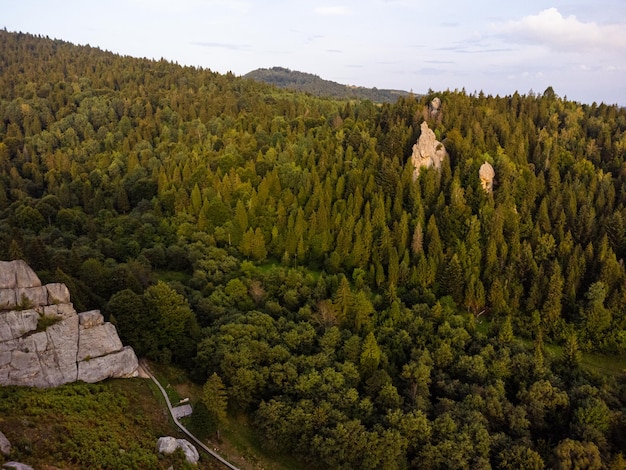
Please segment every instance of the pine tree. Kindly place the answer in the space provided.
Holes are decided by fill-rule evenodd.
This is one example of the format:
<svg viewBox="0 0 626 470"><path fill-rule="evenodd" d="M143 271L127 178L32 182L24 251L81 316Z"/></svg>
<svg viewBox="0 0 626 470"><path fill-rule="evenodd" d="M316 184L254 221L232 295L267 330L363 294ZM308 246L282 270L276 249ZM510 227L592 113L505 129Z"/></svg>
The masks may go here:
<svg viewBox="0 0 626 470"><path fill-rule="evenodd" d="M362 377L370 376L378 368L381 358L381 350L376 339L373 332L370 332L365 338L363 342L359 365Z"/></svg>
<svg viewBox="0 0 626 470"><path fill-rule="evenodd" d="M347 321L353 304L353 295L347 278L343 274L333 300L334 305L337 310L337 314L339 321L343 323Z"/></svg>
<svg viewBox="0 0 626 470"><path fill-rule="evenodd" d="M193 188L191 192L190 200L191 210L191 214L197 217L201 210L203 201L202 200L202 196L198 184L196 183Z"/></svg>
<svg viewBox="0 0 626 470"><path fill-rule="evenodd" d="M551 336L557 333L557 327L558 323L561 318L563 282L560 265L555 261L552 266L552 275L550 276L547 296L541 311L544 326Z"/></svg>
<svg viewBox="0 0 626 470"><path fill-rule="evenodd" d="M424 236L422 226L420 221L418 221L415 227L411 243L412 254L416 257L423 252L423 240Z"/></svg>
<svg viewBox="0 0 626 470"><path fill-rule="evenodd" d="M221 378L214 372L205 383L203 387L202 400L208 411L214 418L216 423L216 428L218 428L226 423L227 417L228 397L226 392L226 388L223 383Z"/></svg>

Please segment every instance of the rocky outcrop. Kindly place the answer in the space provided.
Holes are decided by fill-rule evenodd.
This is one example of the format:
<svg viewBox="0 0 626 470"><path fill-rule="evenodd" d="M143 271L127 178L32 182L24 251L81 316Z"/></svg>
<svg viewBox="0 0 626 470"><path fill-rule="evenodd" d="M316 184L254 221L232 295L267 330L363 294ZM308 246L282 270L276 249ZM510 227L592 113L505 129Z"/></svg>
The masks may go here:
<svg viewBox="0 0 626 470"><path fill-rule="evenodd" d="M434 167L439 170L442 162L447 156L447 152L442 143L437 140L433 131L429 128L425 120L421 125L421 134L416 144L413 145L413 150L411 160L414 168L413 179L417 179L422 168L427 168Z"/></svg>
<svg viewBox="0 0 626 470"><path fill-rule="evenodd" d="M177 439L170 436L158 438L157 445L157 451L168 455L174 453L178 448L182 449L187 461L196 465L199 459L199 454L196 448L185 439Z"/></svg>
<svg viewBox="0 0 626 470"><path fill-rule="evenodd" d="M6 437L1 431L0 434L0 453L7 457L10 455L11 451L11 445L7 438Z"/></svg>
<svg viewBox="0 0 626 470"><path fill-rule="evenodd" d="M482 164L479 170L479 177L483 188L487 193L491 193L493 189L493 182L495 175L495 171L490 163L486 162Z"/></svg>
<svg viewBox="0 0 626 470"><path fill-rule="evenodd" d="M4 464L2 468L8 470L35 470L30 466L22 463L16 462L9 462Z"/></svg>
<svg viewBox="0 0 626 470"><path fill-rule="evenodd" d="M132 348L123 346L113 324L105 322L100 312L96 310L77 314L70 300L70 292L64 284L54 283L43 286L34 271L22 260L8 262L0 261L0 385L20 385L42 387L51 387L80 380L92 383L111 377L129 377L137 375L138 361Z"/></svg>
<svg viewBox="0 0 626 470"><path fill-rule="evenodd" d="M432 119L439 119L440 121L441 109L441 102L440 98L436 97L429 103L429 118Z"/></svg>

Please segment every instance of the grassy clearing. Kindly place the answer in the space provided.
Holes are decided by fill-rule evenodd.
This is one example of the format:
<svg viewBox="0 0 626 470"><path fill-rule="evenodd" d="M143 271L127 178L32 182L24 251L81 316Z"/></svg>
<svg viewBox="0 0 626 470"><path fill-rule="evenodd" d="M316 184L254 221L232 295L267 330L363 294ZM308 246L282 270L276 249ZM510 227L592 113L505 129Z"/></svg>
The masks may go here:
<svg viewBox="0 0 626 470"><path fill-rule="evenodd" d="M607 374L615 376L626 374L626 356L620 355L603 355L592 353L584 353L581 362L582 366L590 370L592 370L602 374Z"/></svg>
<svg viewBox="0 0 626 470"><path fill-rule="evenodd" d="M602 354L590 352L583 352L581 358L581 366L589 372L602 375L609 375L615 377L626 374L626 355L616 355ZM544 344L545 350L550 359L554 360L560 358L563 353L563 347L556 344ZM519 339L528 347L533 347L533 340L525 339Z"/></svg>
<svg viewBox="0 0 626 470"><path fill-rule="evenodd" d="M231 413L228 417L228 422L220 431L220 440L215 436L205 442L208 447L214 449L225 458L243 470L284 470L306 468L304 464L288 456L268 452L263 448L262 441L255 432L253 427L245 415ZM150 368L162 385L170 384L179 397L190 398L190 402L194 404L201 399L202 387L189 381L180 370L174 367L155 364L150 364ZM184 425L188 425L190 417L181 420Z"/></svg>
<svg viewBox="0 0 626 470"><path fill-rule="evenodd" d="M249 469L283 470L304 468L308 466L287 455L270 454L263 447L261 438L255 432L247 417L242 414L235 415L231 414L229 417L229 423L222 431L222 444L227 452L243 457L245 465L240 468Z"/></svg>
<svg viewBox="0 0 626 470"><path fill-rule="evenodd" d="M614 355L589 352L583 352L581 359L581 366L589 372L604 375L610 375L615 377L626 374L626 355ZM552 343L544 343L545 350L549 357L553 360L560 358L563 354L563 350L562 346ZM475 323L477 331L488 336L493 328L493 322L486 318L480 318ZM532 348L534 343L531 339L517 337L517 340L521 342L527 347Z"/></svg>
<svg viewBox="0 0 626 470"><path fill-rule="evenodd" d="M0 429L14 446L9 458L0 457L0 466L10 460L20 461L36 468L93 469L137 469L197 468L204 469L220 468L207 458L202 458L199 468L189 466L182 455L163 456L157 454L155 447L158 438L167 435L181 437L168 420L164 407L157 399L150 385L151 381L143 379L118 379L96 384L76 383L50 389L42 389L23 387L0 387Z"/></svg>
<svg viewBox="0 0 626 470"><path fill-rule="evenodd" d="M162 270L157 272L157 276L160 281L168 282L177 281L183 283L187 282L191 276L183 272L173 271Z"/></svg>

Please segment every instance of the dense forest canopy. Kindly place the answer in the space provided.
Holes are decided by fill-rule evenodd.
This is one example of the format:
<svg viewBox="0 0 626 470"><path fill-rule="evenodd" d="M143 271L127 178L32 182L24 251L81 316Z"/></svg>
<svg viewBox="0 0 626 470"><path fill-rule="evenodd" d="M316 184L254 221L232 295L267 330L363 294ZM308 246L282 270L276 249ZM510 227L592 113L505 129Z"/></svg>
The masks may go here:
<svg viewBox="0 0 626 470"><path fill-rule="evenodd" d="M285 91L249 80L168 62L133 58L36 36L0 31L0 259L25 258L43 278L67 283L77 309L102 308L140 355L185 367L196 382L224 386L230 409L251 415L267 448L293 454L311 466L338 468L625 468L622 450L626 447L625 374L601 374L581 366L581 352L594 351L614 356L626 352L626 110L603 104L579 104L557 96L554 90L502 97L451 91L402 98L379 107L370 101L341 101ZM425 120L449 152L441 170L423 170L414 182L410 155ZM477 170L487 161L496 169L493 193L482 190ZM435 96L442 100L439 114L430 114L428 105Z"/></svg>
<svg viewBox="0 0 626 470"><path fill-rule="evenodd" d="M304 72L294 71L281 67L274 67L267 69L263 68L257 69L247 73L243 77L270 84L282 88L309 93L313 95L343 99L365 99L370 100L376 103L383 103L394 102L401 96L408 96L409 92L401 90L380 89L346 85L323 79L316 75Z"/></svg>

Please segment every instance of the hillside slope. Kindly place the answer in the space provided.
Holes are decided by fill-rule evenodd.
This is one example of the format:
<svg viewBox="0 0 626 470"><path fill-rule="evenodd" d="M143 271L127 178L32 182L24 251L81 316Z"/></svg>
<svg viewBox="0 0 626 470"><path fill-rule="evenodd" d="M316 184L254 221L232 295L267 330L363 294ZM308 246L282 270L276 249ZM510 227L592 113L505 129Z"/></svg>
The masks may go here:
<svg viewBox="0 0 626 470"><path fill-rule="evenodd" d="M403 97L379 106L368 100L335 100L281 89L246 79L166 62L125 57L46 38L0 31L0 259L25 258L45 283L62 282L70 289L76 310L101 309L139 356L181 367L200 385L207 383L228 400L207 401L207 422L217 427L226 410L255 424L258 440L270 454L288 453L310 466L326 468L519 468L531 461L533 468L621 467L626 444L626 379L619 369L606 376L584 366L581 350L617 356L626 353L626 110L602 104L583 104L560 98L554 90L501 97L450 91ZM485 166L494 179L484 185ZM416 174L413 161L427 165Z"/></svg>
<svg viewBox="0 0 626 470"><path fill-rule="evenodd" d="M143 379L127 379L123 380L110 380L98 385L79 383L48 389L17 387L0 387L0 428L12 444L11 459L30 465L34 468L92 469L131 468L153 469L186 468L212 469L221 467L204 455L198 468L187 464L182 455L163 456L156 452L156 441L160 436L175 435L176 429L169 424L162 405L155 397L149 385L150 381ZM0 466L9 460L0 454Z"/></svg>
<svg viewBox="0 0 626 470"><path fill-rule="evenodd" d="M376 103L392 103L402 96L408 96L409 92L401 90L378 89L345 85L323 79L316 75L287 69L282 67L273 67L268 69L262 68L247 73L243 77L270 84L282 88L308 93L317 96L341 99L366 99Z"/></svg>

